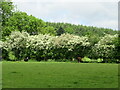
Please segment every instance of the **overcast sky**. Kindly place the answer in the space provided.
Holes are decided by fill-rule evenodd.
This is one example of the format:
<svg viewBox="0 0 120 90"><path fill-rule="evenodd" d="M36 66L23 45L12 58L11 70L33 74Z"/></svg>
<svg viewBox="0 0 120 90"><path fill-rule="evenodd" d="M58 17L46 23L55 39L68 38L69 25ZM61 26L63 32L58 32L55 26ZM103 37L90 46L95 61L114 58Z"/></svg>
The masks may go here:
<svg viewBox="0 0 120 90"><path fill-rule="evenodd" d="M101 27L115 29L117 30L118 28L118 1L120 0L12 0L14 3L14 5L17 5L17 9L21 11L25 12L29 15L33 14L32 15L45 21L54 22L65 22L75 24L80 24L84 25L93 26Z"/></svg>

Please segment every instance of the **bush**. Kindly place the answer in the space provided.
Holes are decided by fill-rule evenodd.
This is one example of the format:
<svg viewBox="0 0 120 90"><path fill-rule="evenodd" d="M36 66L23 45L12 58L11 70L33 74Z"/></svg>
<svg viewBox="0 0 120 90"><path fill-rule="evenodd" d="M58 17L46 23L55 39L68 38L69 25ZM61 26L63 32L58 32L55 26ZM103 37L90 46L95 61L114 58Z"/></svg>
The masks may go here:
<svg viewBox="0 0 120 90"><path fill-rule="evenodd" d="M114 35L106 35L103 37L102 37L100 41L92 47L92 55L96 56L98 58L111 59L111 60L104 60L107 62L107 61L111 61L112 60L112 59L116 57L116 50L117 52L115 43L118 38L118 34Z"/></svg>
<svg viewBox="0 0 120 90"><path fill-rule="evenodd" d="M28 59L28 62L38 62L34 59Z"/></svg>
<svg viewBox="0 0 120 90"><path fill-rule="evenodd" d="M53 59L48 59L47 62L55 62L55 60Z"/></svg>
<svg viewBox="0 0 120 90"><path fill-rule="evenodd" d="M34 35L30 35L26 32L22 32L14 31L16 32L12 32L8 39L3 43L0 44L4 46L2 48L8 52L10 52L12 51L17 60L21 60L25 57L35 57L35 59L39 61L43 60L47 61L49 59L56 59L56 60L65 62L68 61L69 58L73 58L77 56L76 55L80 54L82 55L86 54L87 47L89 47L88 37L80 37L75 35L69 34L63 34L60 36L51 36L47 34L43 35L44 34ZM59 59L61 59L61 60L57 60ZM82 53L79 53L80 52Z"/></svg>
<svg viewBox="0 0 120 90"><path fill-rule="evenodd" d="M102 62L118 62L112 58L116 57L115 56L115 52L113 51L116 51L115 46L113 42L117 35L111 36L113 35L107 35L101 39L98 43L93 46L89 46L91 45L89 41L87 36L83 36L81 37L76 35L68 34L63 34L60 36L51 36L47 34L43 35L44 34L34 35L30 35L26 32L22 32L14 31L16 32L12 32L8 39L7 37L5 42L0 42L0 48L2 48L3 53L3 59L8 60L22 60L26 57L33 58L39 61L43 60L44 61L54 61L51 59L54 59L56 61L63 62L67 62L71 61L72 58L77 58L78 56L83 57L83 62L89 63L96 62L100 62L102 61L100 59L96 60L92 60L93 56L95 56L94 59L97 58L105 58ZM83 56L88 56L91 58L85 57ZM91 55L91 56L88 55L92 54ZM10 58L7 58L8 57Z"/></svg>
<svg viewBox="0 0 120 90"><path fill-rule="evenodd" d="M104 60L99 58L98 58L97 61L99 63L100 63Z"/></svg>
<svg viewBox="0 0 120 90"><path fill-rule="evenodd" d="M117 63L118 61L118 59L110 58L112 59L108 58L107 59L103 59L103 61L101 62L106 63Z"/></svg>
<svg viewBox="0 0 120 90"><path fill-rule="evenodd" d="M12 52L9 52L8 57L9 55L9 60L14 61L16 61L16 56L15 58L14 52L10 51Z"/></svg>
<svg viewBox="0 0 120 90"><path fill-rule="evenodd" d="M86 57L85 57L81 60L85 63L91 63L92 62L90 58Z"/></svg>

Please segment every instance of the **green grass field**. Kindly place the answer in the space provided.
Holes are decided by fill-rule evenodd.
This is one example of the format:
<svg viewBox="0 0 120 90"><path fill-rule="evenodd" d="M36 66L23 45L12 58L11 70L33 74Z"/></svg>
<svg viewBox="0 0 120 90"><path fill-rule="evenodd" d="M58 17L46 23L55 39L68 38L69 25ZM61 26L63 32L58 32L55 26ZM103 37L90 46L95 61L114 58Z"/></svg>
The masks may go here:
<svg viewBox="0 0 120 90"><path fill-rule="evenodd" d="M108 64L90 63L73 63L47 62L3 62L3 84L3 88L117 88L118 86L118 65L116 64Z"/></svg>
<svg viewBox="0 0 120 90"><path fill-rule="evenodd" d="M2 89L2 62L0 62L0 90Z"/></svg>

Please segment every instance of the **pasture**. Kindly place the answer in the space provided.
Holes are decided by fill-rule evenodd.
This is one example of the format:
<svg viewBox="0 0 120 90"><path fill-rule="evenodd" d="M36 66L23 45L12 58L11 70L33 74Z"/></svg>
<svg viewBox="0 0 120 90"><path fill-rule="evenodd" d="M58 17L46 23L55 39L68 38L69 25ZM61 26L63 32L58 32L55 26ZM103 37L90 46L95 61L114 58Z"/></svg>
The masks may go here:
<svg viewBox="0 0 120 90"><path fill-rule="evenodd" d="M2 63L0 61L0 89L2 89Z"/></svg>
<svg viewBox="0 0 120 90"><path fill-rule="evenodd" d="M3 78L3 88L117 88L118 86L118 64L110 64L92 63L75 63L57 62L4 62L2 63L3 69L3 74L2 72Z"/></svg>

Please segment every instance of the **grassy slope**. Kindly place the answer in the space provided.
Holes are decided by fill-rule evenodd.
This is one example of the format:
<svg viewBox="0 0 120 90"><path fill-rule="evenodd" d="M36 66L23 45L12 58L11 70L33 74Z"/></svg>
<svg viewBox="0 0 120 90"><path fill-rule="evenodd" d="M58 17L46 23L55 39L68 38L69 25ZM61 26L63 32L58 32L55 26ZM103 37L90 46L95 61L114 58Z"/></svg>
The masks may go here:
<svg viewBox="0 0 120 90"><path fill-rule="evenodd" d="M116 64L95 64L69 63L55 63L41 62L43 63L35 62L22 62L18 63L14 62L4 62L3 65L3 88L117 88L118 86L118 65Z"/></svg>

